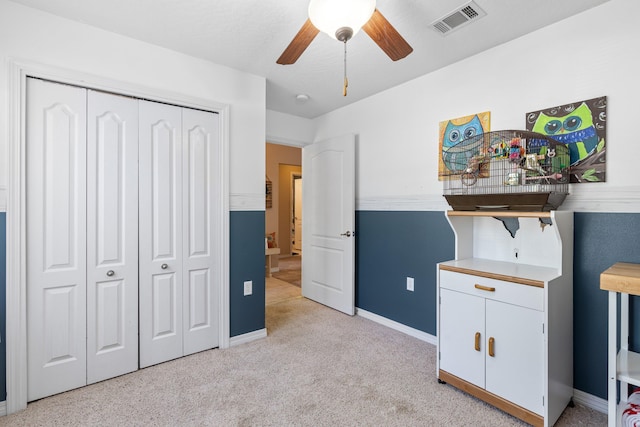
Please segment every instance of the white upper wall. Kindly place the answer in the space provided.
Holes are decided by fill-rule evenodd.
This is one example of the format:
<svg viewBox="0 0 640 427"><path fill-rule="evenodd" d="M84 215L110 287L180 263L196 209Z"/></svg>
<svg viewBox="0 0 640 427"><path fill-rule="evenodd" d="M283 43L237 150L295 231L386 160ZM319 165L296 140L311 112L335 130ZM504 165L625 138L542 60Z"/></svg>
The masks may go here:
<svg viewBox="0 0 640 427"><path fill-rule="evenodd" d="M142 88L142 92L149 94L157 92L169 98L202 100L204 104L225 104L229 106L229 140L231 209L264 210L264 190L266 106L265 98L266 83L264 78L235 70L79 23L61 18L4 0L0 1L0 208L5 206L5 191L8 180L6 160L7 154L8 65L10 61L37 63L116 82L116 87Z"/></svg>
<svg viewBox="0 0 640 427"><path fill-rule="evenodd" d="M491 111L491 130L525 129L525 113L558 105L607 95L608 99L607 154L607 183L572 185L569 196L561 208L588 211L640 211L640 189L637 120L640 87L638 83L640 27L635 20L640 14L640 2L633 0L612 0L603 5L447 67L315 119L317 130L316 141L349 133L358 134L356 160L358 209L433 210L447 208L442 196L442 184L438 179L438 127L440 121L485 111ZM413 52L418 55L430 53Z"/></svg>
<svg viewBox="0 0 640 427"><path fill-rule="evenodd" d="M285 145L297 146L301 147L309 144L314 141L316 130L315 123L310 119L295 116L271 110L267 110L266 135L268 142Z"/></svg>

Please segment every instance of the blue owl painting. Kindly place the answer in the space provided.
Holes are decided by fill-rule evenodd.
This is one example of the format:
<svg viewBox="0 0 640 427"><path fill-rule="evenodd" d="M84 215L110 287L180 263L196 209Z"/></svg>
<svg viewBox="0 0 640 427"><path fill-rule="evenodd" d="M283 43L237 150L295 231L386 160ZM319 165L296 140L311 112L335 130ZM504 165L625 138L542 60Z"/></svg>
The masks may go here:
<svg viewBox="0 0 640 427"><path fill-rule="evenodd" d="M571 170L570 175L570 182L574 183L593 182L605 182L605 158L606 104L606 97L601 97L534 112L527 114L527 129L549 136L558 141L566 144L569 149Z"/></svg>
<svg viewBox="0 0 640 427"><path fill-rule="evenodd" d="M460 174L465 168L471 158L478 153L483 141L473 137L489 131L489 121L490 113L487 112L450 120L440 123L440 153L439 176L441 177L456 175ZM465 143L466 139L470 143Z"/></svg>

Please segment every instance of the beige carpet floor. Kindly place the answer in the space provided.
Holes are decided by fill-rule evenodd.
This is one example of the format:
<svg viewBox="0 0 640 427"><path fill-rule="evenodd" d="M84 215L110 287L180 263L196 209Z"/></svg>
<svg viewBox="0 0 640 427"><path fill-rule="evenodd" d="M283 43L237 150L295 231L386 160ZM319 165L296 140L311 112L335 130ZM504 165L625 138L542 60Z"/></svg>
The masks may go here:
<svg viewBox="0 0 640 427"><path fill-rule="evenodd" d="M292 284L296 286L301 287L301 256L291 256L287 257L283 257L279 259L278 264L279 271L271 274L276 278L281 280Z"/></svg>
<svg viewBox="0 0 640 427"><path fill-rule="evenodd" d="M448 385L437 384L435 373L436 347L360 317L350 317L303 298L295 298L266 306L268 337L224 350L211 350L165 363L113 379L31 403L25 411L0 418L0 426L520 426L522 422ZM566 409L557 426L606 426L606 415L578 405Z"/></svg>
<svg viewBox="0 0 640 427"><path fill-rule="evenodd" d="M267 277L265 280L266 287L265 298L265 305L270 305L286 301L287 300L295 298L301 298L301 288L290 283L280 280L274 277Z"/></svg>

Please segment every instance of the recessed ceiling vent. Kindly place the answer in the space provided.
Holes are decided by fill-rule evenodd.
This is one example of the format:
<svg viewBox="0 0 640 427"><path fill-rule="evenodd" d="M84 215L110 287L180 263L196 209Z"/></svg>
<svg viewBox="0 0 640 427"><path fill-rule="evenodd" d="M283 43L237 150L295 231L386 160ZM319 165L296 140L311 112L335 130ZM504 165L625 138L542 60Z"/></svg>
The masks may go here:
<svg viewBox="0 0 640 427"><path fill-rule="evenodd" d="M442 35L446 35L486 15L486 12L481 9L474 1L469 1L452 12L437 20L432 23L431 27L436 31Z"/></svg>

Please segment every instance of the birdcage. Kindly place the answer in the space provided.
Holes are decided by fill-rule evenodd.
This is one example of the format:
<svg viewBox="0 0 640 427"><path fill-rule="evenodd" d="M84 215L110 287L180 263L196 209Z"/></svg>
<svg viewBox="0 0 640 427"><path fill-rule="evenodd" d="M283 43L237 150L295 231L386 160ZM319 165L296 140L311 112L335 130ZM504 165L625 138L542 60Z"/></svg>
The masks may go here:
<svg viewBox="0 0 640 427"><path fill-rule="evenodd" d="M569 151L566 145L547 136L533 132L518 130L502 130L479 134L463 140L455 145L442 151L442 160L446 169L443 188L445 198L454 210L497 210L546 211L559 208L568 193L569 175Z"/></svg>

